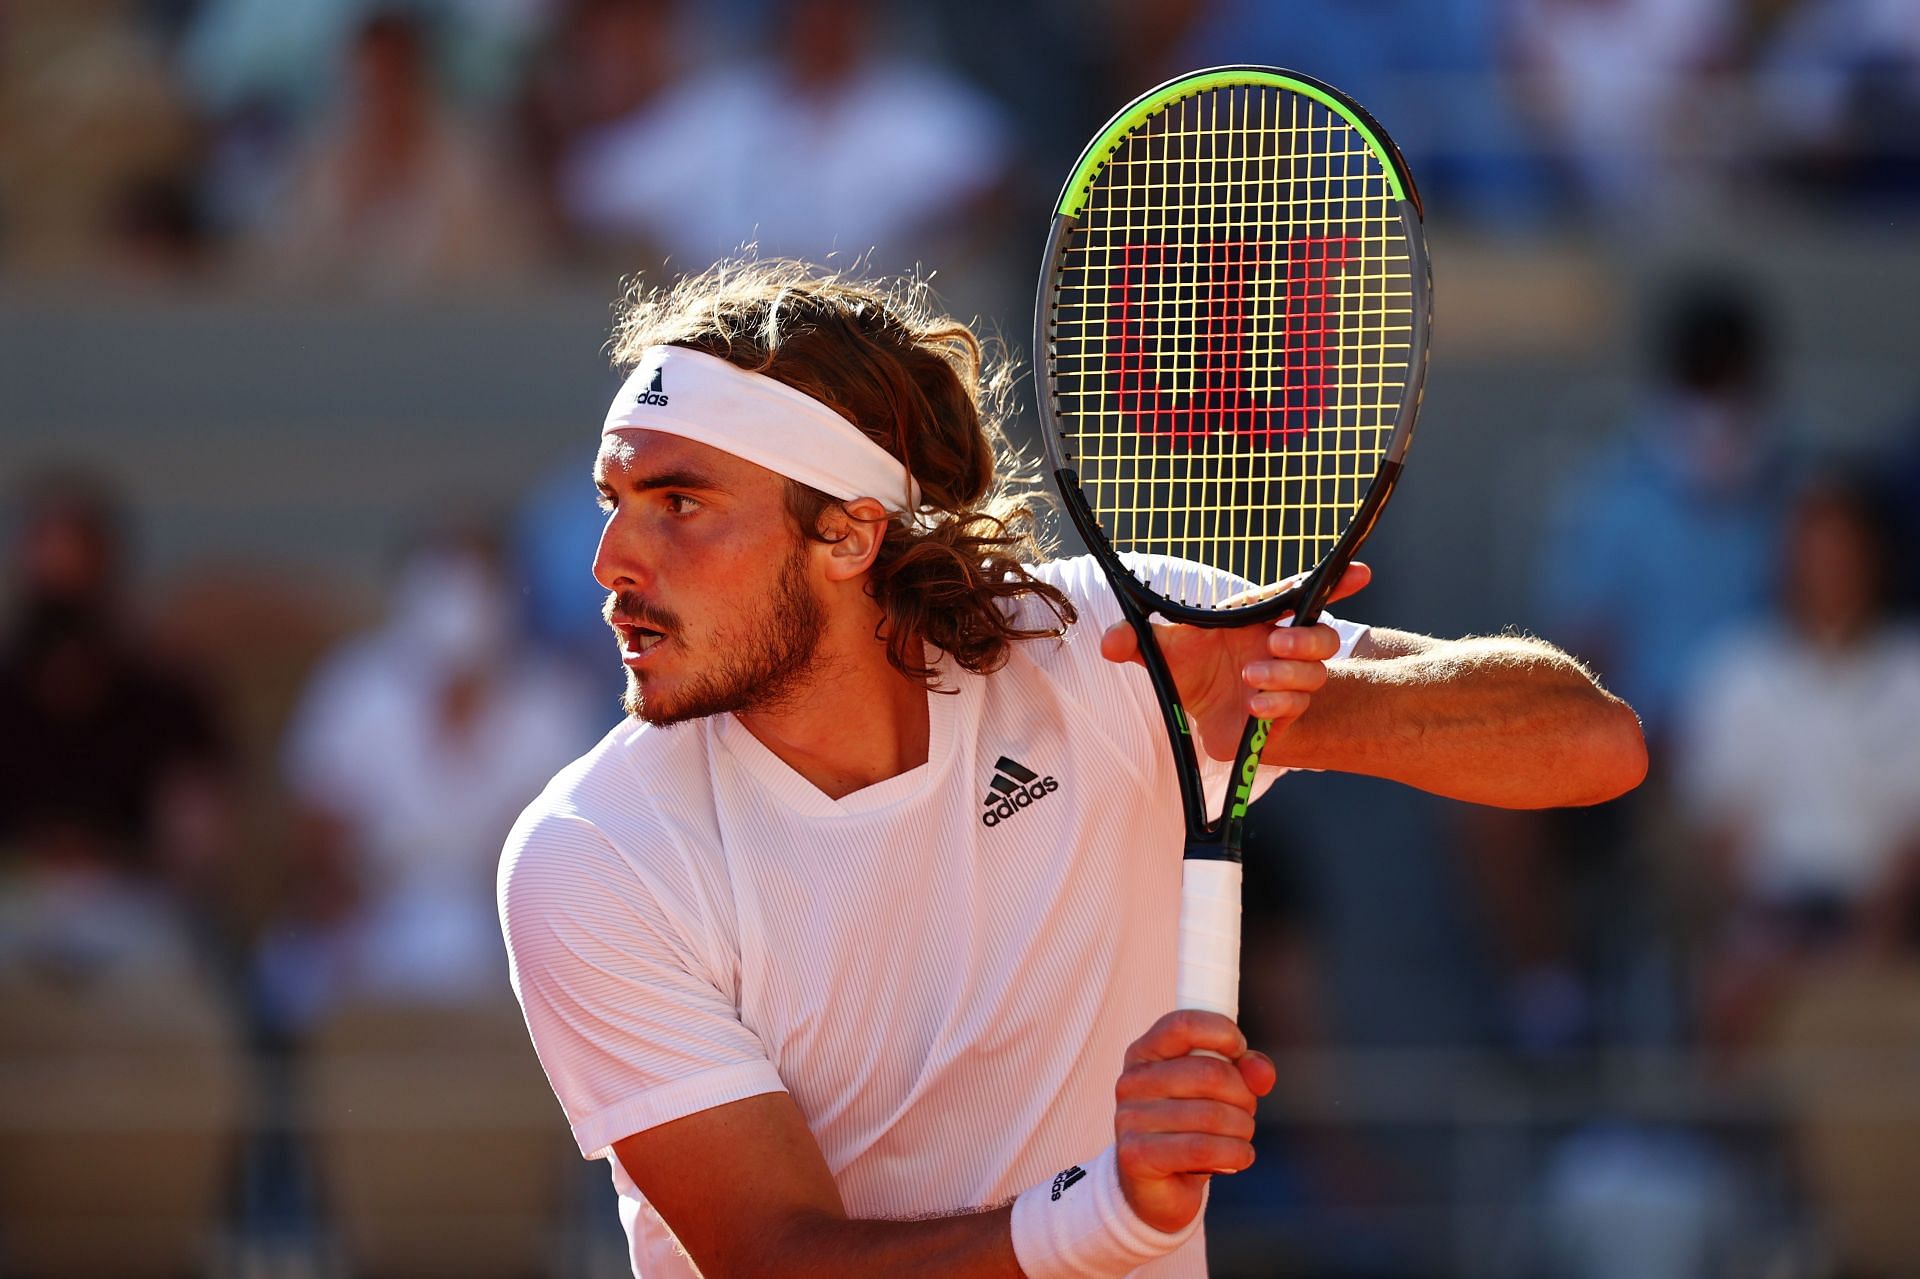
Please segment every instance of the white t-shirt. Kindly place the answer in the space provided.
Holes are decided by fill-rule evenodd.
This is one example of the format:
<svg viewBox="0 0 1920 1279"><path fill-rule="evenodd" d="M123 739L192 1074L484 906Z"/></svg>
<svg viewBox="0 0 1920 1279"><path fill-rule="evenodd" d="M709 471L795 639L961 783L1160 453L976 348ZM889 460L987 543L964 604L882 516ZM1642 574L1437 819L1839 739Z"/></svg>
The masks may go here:
<svg viewBox="0 0 1920 1279"><path fill-rule="evenodd" d="M1145 671L1101 659L1097 642L1119 609L1091 558L1041 566L1081 612L1065 639L1018 642L1006 667L985 678L943 668L955 696L930 695L930 749L926 764L835 801L814 788L727 715L661 729L627 722L558 778L521 818L503 855L499 897L513 977L537 1051L586 1157L606 1156L615 1140L688 1114L768 1091L789 1090L818 1142L851 1216L896 1219L996 1204L1112 1142L1113 1090L1127 1045L1173 1005L1182 826L1171 753ZM615 1159L610 1160L637 1274L651 1279L695 1273ZM1204 1275L1204 1242L1198 1237L1141 1275ZM1217 805L1230 766L1210 764L1207 783ZM1347 651L1363 628L1340 623Z"/></svg>
<svg viewBox="0 0 1920 1279"><path fill-rule="evenodd" d="M725 67L691 78L639 113L585 134L562 161L559 194L569 216L592 231L643 235L676 259L705 261L733 253L750 241L765 255L822 259L831 254L898 253L995 183L1008 161L1007 129L990 100L938 69L890 60L868 64L825 93L798 92L783 71L763 65ZM806 199L780 199L788 191L805 192Z"/></svg>
<svg viewBox="0 0 1920 1279"><path fill-rule="evenodd" d="M1681 795L1696 820L1729 828L1738 840L1750 892L1761 901L1781 902L1812 895L1856 903L1876 888L1899 852L1920 834L1920 634L1888 628L1843 653L1816 648L1791 632L1770 625L1733 636L1708 656L1682 717L1678 772Z"/></svg>

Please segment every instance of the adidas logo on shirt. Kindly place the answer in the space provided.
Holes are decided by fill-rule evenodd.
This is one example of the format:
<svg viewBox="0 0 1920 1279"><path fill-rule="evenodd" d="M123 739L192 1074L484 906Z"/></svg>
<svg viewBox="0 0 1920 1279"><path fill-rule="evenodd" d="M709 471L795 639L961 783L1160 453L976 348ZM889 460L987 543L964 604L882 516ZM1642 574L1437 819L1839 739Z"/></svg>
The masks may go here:
<svg viewBox="0 0 1920 1279"><path fill-rule="evenodd" d="M648 388L636 396L635 403L640 405L666 406L669 400L663 389L663 378L664 368L656 371Z"/></svg>
<svg viewBox="0 0 1920 1279"><path fill-rule="evenodd" d="M990 790L983 801L985 808L982 818L983 825L993 827L1058 789L1058 783L1053 776L1043 776L1003 755L996 761L994 774L990 780Z"/></svg>

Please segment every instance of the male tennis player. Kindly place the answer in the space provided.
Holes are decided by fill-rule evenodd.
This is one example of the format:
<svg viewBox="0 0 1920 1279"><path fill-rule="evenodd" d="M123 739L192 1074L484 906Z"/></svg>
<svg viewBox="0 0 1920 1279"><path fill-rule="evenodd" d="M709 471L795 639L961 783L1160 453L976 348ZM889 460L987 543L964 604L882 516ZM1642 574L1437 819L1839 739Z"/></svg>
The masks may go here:
<svg viewBox="0 0 1920 1279"><path fill-rule="evenodd" d="M595 479L609 513L594 567L628 675L627 719L528 808L506 847L499 891L514 980L537 1049L585 1156L609 1156L637 1275L1099 1276L1204 1274L1200 1216L1210 1174L1249 1165L1256 1099L1274 1086L1274 1067L1223 1016L1172 1010L1182 826L1172 763L1149 685L1104 579L1088 560L1039 564L1025 509L994 451L1000 390L967 327L931 313L919 297L765 264L729 267L629 300L615 354L633 371L605 420ZM1476 802L1518 806L1595 803L1636 784L1645 766L1637 720L1556 649L1521 639L1444 641L1341 624L1177 633L1165 648L1208 754L1230 756L1249 710L1277 721L1265 763L1366 772ZM1211 571L1143 558L1150 574Z"/></svg>

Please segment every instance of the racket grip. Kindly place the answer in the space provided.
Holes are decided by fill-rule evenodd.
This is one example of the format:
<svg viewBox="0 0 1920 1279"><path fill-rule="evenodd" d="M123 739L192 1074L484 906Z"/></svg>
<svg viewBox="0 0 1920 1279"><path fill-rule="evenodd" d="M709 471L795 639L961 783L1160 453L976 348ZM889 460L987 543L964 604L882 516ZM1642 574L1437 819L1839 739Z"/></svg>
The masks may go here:
<svg viewBox="0 0 1920 1279"><path fill-rule="evenodd" d="M1176 999L1178 1008L1212 1011L1237 1020L1240 977L1241 899L1242 865L1237 859L1191 858L1184 861L1179 922L1179 955Z"/></svg>

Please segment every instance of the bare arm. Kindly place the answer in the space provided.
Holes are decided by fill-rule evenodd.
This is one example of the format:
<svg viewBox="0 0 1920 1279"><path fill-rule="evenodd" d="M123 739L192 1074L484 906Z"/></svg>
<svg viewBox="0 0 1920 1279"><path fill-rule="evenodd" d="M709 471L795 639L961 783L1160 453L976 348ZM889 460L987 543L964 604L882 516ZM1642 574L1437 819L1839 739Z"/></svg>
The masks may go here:
<svg viewBox="0 0 1920 1279"><path fill-rule="evenodd" d="M914 1220L849 1219L816 1140L789 1094L770 1093L712 1108L622 1139L613 1148L623 1167L708 1279L772 1276L888 1277L906 1274L956 1279L1024 1279L1013 1244L1011 1205ZM1178 1232L1198 1215L1209 1174L1251 1164L1254 1107L1276 1082L1271 1060L1250 1050L1234 1023L1216 1014L1188 1011L1167 1014L1130 1046L1115 1091L1116 1166L1122 1193L1138 1218L1155 1231ZM1232 1060L1190 1054L1204 1048Z"/></svg>
<svg viewBox="0 0 1920 1279"><path fill-rule="evenodd" d="M1361 640L1352 658L1326 662L1326 679L1297 720L1272 739L1263 757L1268 763L1335 770L1387 778L1455 799L1511 809L1600 803L1635 787L1645 775L1647 760L1641 729L1632 709L1600 688L1586 670L1566 653L1540 640L1509 636L1445 640L1375 627Z"/></svg>
<svg viewBox="0 0 1920 1279"><path fill-rule="evenodd" d="M1370 629L1349 659L1335 660L1340 639L1330 626L1295 627L1262 625L1234 628L1154 627L1202 746L1214 760L1232 760L1249 714L1274 722L1262 759L1269 764L1359 773L1399 781L1443 796L1493 806L1525 809L1600 803L1631 789L1643 779L1648 764L1640 725L1632 709L1603 690L1576 660L1545 641L1509 636L1446 640L1381 628ZM1120 622L1103 634L1102 651L1109 660L1139 662L1138 642L1130 627ZM1372 574L1364 564L1354 563L1329 598L1336 601L1363 589Z"/></svg>
<svg viewBox="0 0 1920 1279"><path fill-rule="evenodd" d="M770 1093L715 1107L629 1137L614 1146L623 1167L709 1279L770 1275L803 1277L924 1274L966 1279L1021 1279L1009 1228L1010 1208L1003 1206L947 1217L911 1221L849 1220L814 1137L788 1093Z"/></svg>

